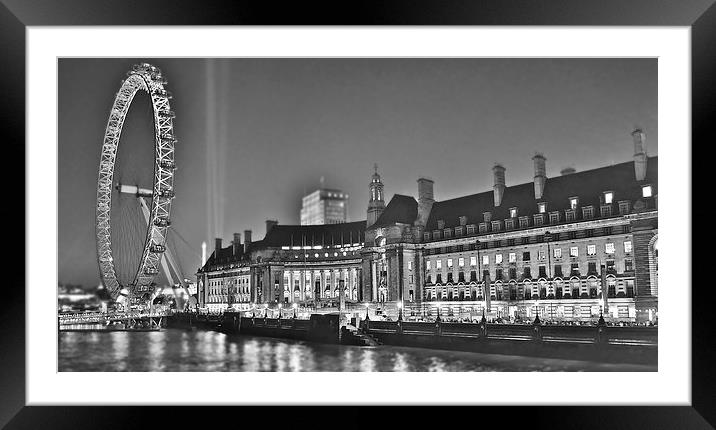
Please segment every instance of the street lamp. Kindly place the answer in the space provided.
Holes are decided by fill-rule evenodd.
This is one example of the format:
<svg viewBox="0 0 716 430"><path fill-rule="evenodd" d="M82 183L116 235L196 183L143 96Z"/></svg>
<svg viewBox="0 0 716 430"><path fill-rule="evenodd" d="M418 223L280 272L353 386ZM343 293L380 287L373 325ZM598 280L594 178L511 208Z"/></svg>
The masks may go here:
<svg viewBox="0 0 716 430"><path fill-rule="evenodd" d="M282 305L280 302L278 305L279 313L279 314L278 318L281 319L282 315Z"/></svg>
<svg viewBox="0 0 716 430"><path fill-rule="evenodd" d="M399 312L398 317L398 321L402 321L402 308L403 304L402 301L398 301L397 304L398 310Z"/></svg>
<svg viewBox="0 0 716 430"><path fill-rule="evenodd" d="M268 312L268 308L269 306L267 302L264 306L265 308L265 318L267 318Z"/></svg>
<svg viewBox="0 0 716 430"><path fill-rule="evenodd" d="M366 315L365 320L368 321L369 319L368 313L369 307L369 303L367 302L363 305L365 305L366 311Z"/></svg>
<svg viewBox="0 0 716 430"><path fill-rule="evenodd" d="M298 304L294 302L292 306L294 311L294 317L292 318L296 319L297 317L297 310Z"/></svg>

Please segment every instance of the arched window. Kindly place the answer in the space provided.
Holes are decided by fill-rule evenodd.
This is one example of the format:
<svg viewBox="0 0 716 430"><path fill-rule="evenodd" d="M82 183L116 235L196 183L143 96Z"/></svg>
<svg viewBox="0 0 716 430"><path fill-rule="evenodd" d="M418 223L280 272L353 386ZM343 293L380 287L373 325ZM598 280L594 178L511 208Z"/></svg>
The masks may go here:
<svg viewBox="0 0 716 430"><path fill-rule="evenodd" d="M563 290L563 280L560 278L555 278L554 281L555 298L558 299L562 299L564 295L569 293Z"/></svg>
<svg viewBox="0 0 716 430"><path fill-rule="evenodd" d="M616 297L616 278L612 275L608 275L606 279L607 285L607 292L608 296L607 297L611 298Z"/></svg>
<svg viewBox="0 0 716 430"><path fill-rule="evenodd" d="M596 277L595 276L591 276L587 278L587 283L588 293L590 298L594 298L598 297L599 283Z"/></svg>
<svg viewBox="0 0 716 430"><path fill-rule="evenodd" d="M570 278L571 292L571 297L574 298L580 298L581 296L581 282L579 278L575 276L575 277Z"/></svg>

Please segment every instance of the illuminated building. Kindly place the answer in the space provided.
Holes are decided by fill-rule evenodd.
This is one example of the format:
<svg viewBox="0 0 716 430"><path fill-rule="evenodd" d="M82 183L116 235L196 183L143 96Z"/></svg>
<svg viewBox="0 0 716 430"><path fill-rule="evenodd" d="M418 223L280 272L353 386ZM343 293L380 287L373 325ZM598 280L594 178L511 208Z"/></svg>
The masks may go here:
<svg viewBox="0 0 716 430"><path fill-rule="evenodd" d="M546 159L541 153L533 156L534 181L508 186L505 167L496 164L492 169L493 189L444 201L435 200L433 179L419 178L417 197L395 194L385 206L383 184L376 170L370 182L367 221L320 225L282 226L268 221L265 239L252 243L248 234L242 248L237 234L232 247L222 248L219 239L215 251L198 274L199 304L210 309L245 308L267 303L302 303L369 302L388 311L403 303L406 316L428 312L434 316L438 308L453 312L507 319L580 320L594 321L602 313L606 319L643 322L656 320L658 305L658 157L647 157L642 130L632 132L634 155L631 161L580 172L565 168L559 176L547 177Z"/></svg>
<svg viewBox="0 0 716 430"><path fill-rule="evenodd" d="M353 303L362 300L360 251L364 243L365 221L349 223L304 226L280 225L274 221L267 221L267 230L263 241L251 242L249 230L243 248L240 243L240 235L236 233L231 247L222 248L220 239L216 239L215 251L198 273L199 306L215 312L230 308L242 310L265 304L296 303L320 307L324 305L336 307L340 304Z"/></svg>
<svg viewBox="0 0 716 430"><path fill-rule="evenodd" d="M658 291L658 264L657 157L647 157L644 148L644 132L636 129L632 134L634 149L633 161L576 173L571 169L556 177L547 178L546 159L541 153L533 157L534 181L507 187L504 167L496 164L493 169L493 190L438 202L433 196L433 180L418 179L418 201L411 196L395 195L375 223L366 230L366 245L363 250L364 298L374 302L403 302L409 308L411 302L432 304L432 311L443 305L452 310L455 304L478 315L484 310L493 317L558 319L563 320L595 319L602 311L605 317L630 321L655 320Z"/></svg>
<svg viewBox="0 0 716 430"><path fill-rule="evenodd" d="M345 223L347 219L348 194L344 193L340 190L321 188L303 197L300 215L301 225L315 225Z"/></svg>

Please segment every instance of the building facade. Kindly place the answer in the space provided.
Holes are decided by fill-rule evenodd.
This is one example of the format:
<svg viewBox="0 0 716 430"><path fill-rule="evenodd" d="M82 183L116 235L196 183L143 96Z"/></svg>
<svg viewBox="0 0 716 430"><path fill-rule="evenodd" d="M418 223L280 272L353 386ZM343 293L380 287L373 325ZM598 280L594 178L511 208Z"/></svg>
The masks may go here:
<svg viewBox="0 0 716 430"><path fill-rule="evenodd" d="M370 182L367 221L320 226L267 226L266 238L258 243L217 249L199 273L200 305L217 309L233 306L232 299L242 306L284 303L314 304L339 300L370 303L373 307L394 308L399 302L411 315L444 313L459 315L485 315L500 319L593 320L601 314L607 319L640 322L656 320L658 307L658 157L646 157L643 131L633 131L634 160L582 172L565 169L560 176L547 177L546 158L540 154L533 156L534 181L508 187L505 167L496 164L492 170L493 190L436 202L431 179L419 178L417 198L395 194L386 206L383 201L383 185L376 170Z"/></svg>
<svg viewBox="0 0 716 430"><path fill-rule="evenodd" d="M303 197L300 215L301 225L316 225L345 223L347 219L348 195L340 190L321 188Z"/></svg>
<svg viewBox="0 0 716 430"><path fill-rule="evenodd" d="M356 303L362 300L360 252L364 244L365 221L349 223L307 226L279 225L274 221L267 221L267 230L263 241L251 242L250 237L241 245L240 234L236 233L230 247L222 247L221 239L216 239L215 250L202 268L197 272L198 306L213 311L222 311L228 308L242 310L266 307L291 306L295 303L302 306L319 307L345 307L346 303Z"/></svg>

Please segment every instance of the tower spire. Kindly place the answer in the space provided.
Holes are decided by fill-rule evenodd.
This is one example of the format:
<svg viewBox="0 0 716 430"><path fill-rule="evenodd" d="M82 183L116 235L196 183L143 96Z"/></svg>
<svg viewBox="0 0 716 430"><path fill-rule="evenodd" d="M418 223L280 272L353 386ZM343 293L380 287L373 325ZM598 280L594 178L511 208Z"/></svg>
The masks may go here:
<svg viewBox="0 0 716 430"><path fill-rule="evenodd" d="M384 193L384 186L380 176L378 173L378 168L377 163L374 163L374 173L372 176L369 188L369 203L367 213L367 225L368 227L375 223L382 213L385 208Z"/></svg>

